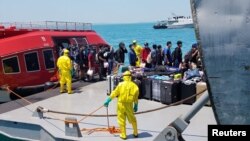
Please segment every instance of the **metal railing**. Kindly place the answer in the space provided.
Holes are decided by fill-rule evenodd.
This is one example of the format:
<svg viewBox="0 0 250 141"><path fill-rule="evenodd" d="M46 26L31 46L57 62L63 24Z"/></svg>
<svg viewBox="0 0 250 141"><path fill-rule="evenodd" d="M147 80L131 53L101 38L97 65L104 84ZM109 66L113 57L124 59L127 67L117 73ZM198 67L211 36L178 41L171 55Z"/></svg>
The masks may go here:
<svg viewBox="0 0 250 141"><path fill-rule="evenodd" d="M0 23L1 26L4 26L4 28L8 28L23 29L40 29L57 30L92 30L92 24L90 23L72 22L68 22L54 21L47 21L43 22L4 22Z"/></svg>

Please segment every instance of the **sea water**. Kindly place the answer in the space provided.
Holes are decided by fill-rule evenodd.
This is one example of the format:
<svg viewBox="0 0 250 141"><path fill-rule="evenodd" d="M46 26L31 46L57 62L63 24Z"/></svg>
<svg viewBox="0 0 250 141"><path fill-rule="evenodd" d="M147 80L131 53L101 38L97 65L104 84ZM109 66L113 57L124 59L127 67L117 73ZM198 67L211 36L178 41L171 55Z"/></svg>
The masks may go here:
<svg viewBox="0 0 250 141"><path fill-rule="evenodd" d="M137 40L138 43L143 47L145 42L148 42L151 49L153 44L162 45L163 49L166 45L167 40L172 42L172 52L176 46L176 42L180 39L183 43L183 48L182 46L183 55L184 55L190 50L193 43L196 43L194 28L190 28L170 29L154 29L153 27L154 23L138 23L134 24L115 24L97 25L93 25L93 29L99 34L112 46L117 50L119 42L124 42L128 50L129 43L130 44L131 44L133 40ZM126 62L128 62L128 58L126 55Z"/></svg>

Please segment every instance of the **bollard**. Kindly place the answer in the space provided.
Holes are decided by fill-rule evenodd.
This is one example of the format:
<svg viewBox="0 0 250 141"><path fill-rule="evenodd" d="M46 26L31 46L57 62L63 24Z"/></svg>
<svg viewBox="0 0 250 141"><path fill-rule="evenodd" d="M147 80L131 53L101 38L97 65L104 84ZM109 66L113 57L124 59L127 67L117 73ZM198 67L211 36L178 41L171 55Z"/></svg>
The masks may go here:
<svg viewBox="0 0 250 141"><path fill-rule="evenodd" d="M81 132L79 126L77 122L77 119L73 117L66 117L65 120L66 121L65 124L65 135L68 136L78 137L82 137Z"/></svg>
<svg viewBox="0 0 250 141"><path fill-rule="evenodd" d="M41 120L43 117L43 110L42 112L43 107L38 106L36 110L34 112L32 116L35 117L39 117Z"/></svg>

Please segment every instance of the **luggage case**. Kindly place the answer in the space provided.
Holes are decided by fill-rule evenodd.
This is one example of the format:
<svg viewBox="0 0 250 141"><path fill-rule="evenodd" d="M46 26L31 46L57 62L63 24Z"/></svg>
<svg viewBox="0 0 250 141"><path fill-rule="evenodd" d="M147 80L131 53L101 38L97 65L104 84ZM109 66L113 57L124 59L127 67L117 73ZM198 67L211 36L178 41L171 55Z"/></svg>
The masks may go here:
<svg viewBox="0 0 250 141"><path fill-rule="evenodd" d="M116 75L114 78L114 90L115 88L119 83L123 81L123 76L119 75Z"/></svg>
<svg viewBox="0 0 250 141"><path fill-rule="evenodd" d="M148 78L143 78L142 81L141 85L142 91L141 90L142 94L141 93L142 97L143 98L150 100L152 99L152 79Z"/></svg>
<svg viewBox="0 0 250 141"><path fill-rule="evenodd" d="M114 85L115 81L114 83L115 76L113 75L109 75L107 76L107 80L108 86L107 95L110 95L111 93L114 89Z"/></svg>
<svg viewBox="0 0 250 141"><path fill-rule="evenodd" d="M134 79L133 82L138 86L139 90L139 98L138 96L139 99L143 98L142 92L141 81L137 79Z"/></svg>
<svg viewBox="0 0 250 141"><path fill-rule="evenodd" d="M169 104L179 101L180 97L180 81L162 81L161 86L160 84L161 93L160 98L161 96L161 103L165 104Z"/></svg>
<svg viewBox="0 0 250 141"><path fill-rule="evenodd" d="M160 98L161 90L160 88L161 80L153 79L152 82L152 99L156 101L161 101L161 96Z"/></svg>
<svg viewBox="0 0 250 141"><path fill-rule="evenodd" d="M190 84L186 84L182 82L181 85L181 100L182 100L196 94L196 84L194 83ZM194 103L196 99L196 97L194 97L182 103L186 104L190 104L190 105Z"/></svg>

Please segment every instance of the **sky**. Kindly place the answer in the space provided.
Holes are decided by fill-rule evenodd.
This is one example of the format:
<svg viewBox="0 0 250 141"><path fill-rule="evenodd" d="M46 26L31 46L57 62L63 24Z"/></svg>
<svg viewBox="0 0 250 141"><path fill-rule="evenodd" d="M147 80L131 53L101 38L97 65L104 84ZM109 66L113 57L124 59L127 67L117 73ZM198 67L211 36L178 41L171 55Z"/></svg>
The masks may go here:
<svg viewBox="0 0 250 141"><path fill-rule="evenodd" d="M172 16L172 12L178 15L191 16L190 0L0 0L0 22L19 22L42 21L61 21L78 22L103 23L132 23L149 22L153 22L166 19Z"/></svg>

